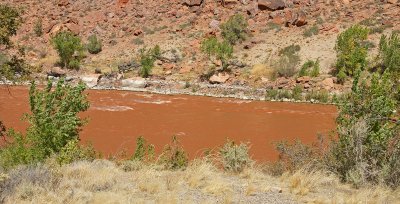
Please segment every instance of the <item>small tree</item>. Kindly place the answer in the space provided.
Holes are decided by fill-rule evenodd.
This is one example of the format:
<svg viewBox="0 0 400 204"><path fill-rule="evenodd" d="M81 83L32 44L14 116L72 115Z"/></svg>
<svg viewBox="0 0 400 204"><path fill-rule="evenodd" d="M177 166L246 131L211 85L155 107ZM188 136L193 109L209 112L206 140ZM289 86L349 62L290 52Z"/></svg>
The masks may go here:
<svg viewBox="0 0 400 204"><path fill-rule="evenodd" d="M22 22L19 11L17 9L5 4L0 4L0 45L12 46L11 45L10 37L16 34L19 27Z"/></svg>
<svg viewBox="0 0 400 204"><path fill-rule="evenodd" d="M87 45L88 52L91 54L97 54L101 52L102 50L102 44L100 40L98 39L96 35L91 35L90 37L89 35L88 41L89 41Z"/></svg>
<svg viewBox="0 0 400 204"><path fill-rule="evenodd" d="M52 42L54 47L58 53L60 60L62 66L68 68L78 69L82 56L83 46L82 46L80 38L76 36L72 33L67 31L63 31L58 33L57 34L54 38L53 36Z"/></svg>
<svg viewBox="0 0 400 204"><path fill-rule="evenodd" d="M366 57L367 59L367 46L363 42L367 39L369 31L368 28L365 28L359 25L356 25L349 28L338 36L336 44L335 49L337 53L337 60L336 65L337 73L343 72L348 76L353 76L356 70L359 69L363 70L365 67L367 62Z"/></svg>
<svg viewBox="0 0 400 204"><path fill-rule="evenodd" d="M140 50L140 56L141 70L140 68L139 73L142 77L146 78L150 76L151 70L152 70L154 66L154 62L161 56L161 51L159 46L157 44L154 48L146 50L145 48Z"/></svg>
<svg viewBox="0 0 400 204"><path fill-rule="evenodd" d="M382 183L395 187L400 185L400 146L399 123L393 122L391 118L399 118L395 110L400 108L397 98L399 91L391 80L389 72L385 72L382 76L376 73L370 79L361 77L360 70L355 76L352 93L343 99L339 104L339 115L337 119L338 129L338 140L333 142L331 150L331 159L329 163L333 169L340 175L343 180L359 185L367 182Z"/></svg>
<svg viewBox="0 0 400 204"><path fill-rule="evenodd" d="M214 56L216 59L221 60L223 69L225 70L228 66L228 61L231 57L232 59L233 51L233 46L226 41L220 42L214 37L210 37L212 38L207 38L202 41L201 46L201 50L209 56Z"/></svg>
<svg viewBox="0 0 400 204"><path fill-rule="evenodd" d="M24 117L29 121L30 125L25 136L11 130L6 134L10 139L4 148L0 149L0 166L8 167L20 164L24 164L33 163L38 161L42 161L54 153L59 153L62 149L70 141L79 139L79 132L86 121L79 118L78 113L85 111L90 107L85 94L82 94L86 87L82 83L75 87L65 84L63 80L60 80L54 89L51 81L49 81L47 86L42 90L37 89L34 83L31 86L29 96L31 114Z"/></svg>
<svg viewBox="0 0 400 204"><path fill-rule="evenodd" d="M247 36L247 30L248 24L246 20L242 15L238 14L231 16L227 22L221 25L222 35L222 36L225 40L226 41L233 45L237 43L245 40Z"/></svg>

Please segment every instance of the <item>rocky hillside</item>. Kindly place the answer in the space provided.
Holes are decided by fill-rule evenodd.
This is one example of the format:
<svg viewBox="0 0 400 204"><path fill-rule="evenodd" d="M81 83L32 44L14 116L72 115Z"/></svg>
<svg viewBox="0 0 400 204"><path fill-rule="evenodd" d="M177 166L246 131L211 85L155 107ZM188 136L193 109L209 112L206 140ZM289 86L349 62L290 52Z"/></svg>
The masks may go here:
<svg viewBox="0 0 400 204"><path fill-rule="evenodd" d="M305 89L314 88L340 91L344 87L336 84L336 79L328 75L335 63L335 43L338 33L351 25L358 23L372 28L369 40L373 48L378 44L381 33L386 33L400 29L400 4L395 0L218 0L214 1L206 0L58 0L45 1L26 0L5 0L5 2L22 7L24 14L24 23L14 40L26 48L28 62L40 67L43 74L54 68L58 58L50 42L51 37L61 30L68 30L80 36L85 43L90 35L95 34L103 41L103 51L96 55L87 54L79 74L94 74L95 71L105 73L133 70L133 72L124 72L124 79L137 76L134 71L139 49L159 45L163 53L163 60L157 61L151 77L157 79L197 82L205 79L200 76L208 74L211 68L220 66L220 62L209 60L200 50L200 42L207 36L220 36L220 25L234 14L242 14L249 23L247 40L234 46L234 58L230 63L230 73L217 73L209 79L211 83L222 83L230 85L247 85L261 87L293 88L297 84L301 84ZM319 60L322 74L315 79L278 78L276 82L269 75L273 63L277 61L280 50L292 44L300 45L298 69L307 60ZM38 37L33 33L39 21L42 25L43 35ZM70 71L69 75L75 75L78 73Z"/></svg>

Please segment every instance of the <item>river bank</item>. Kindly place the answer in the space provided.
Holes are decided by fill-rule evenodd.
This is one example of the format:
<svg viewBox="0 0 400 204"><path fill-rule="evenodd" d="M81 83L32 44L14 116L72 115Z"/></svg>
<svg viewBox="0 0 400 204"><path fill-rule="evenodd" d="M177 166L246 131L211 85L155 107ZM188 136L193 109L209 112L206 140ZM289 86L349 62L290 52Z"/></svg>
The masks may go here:
<svg viewBox="0 0 400 204"><path fill-rule="evenodd" d="M343 91L328 91L324 89L312 90L299 89L302 92L294 93L295 89L288 89L283 86L279 86L282 82L277 81L276 86L271 85L263 88L245 85L221 84L212 84L208 82L194 81L184 81L168 80L136 77L125 79L119 74L110 75L90 74L91 75L69 76L64 78L69 84L76 84L82 82L87 85L88 89L97 90L114 90L140 92L168 95L179 95L202 96L221 98L232 98L245 100L266 101L296 102L307 103L330 104L334 104L334 98L338 97ZM41 77L35 79L36 83L43 85L47 83L47 79L56 81L60 79L59 77L50 77ZM303 79L297 80L289 79L284 82L293 85L304 83ZM0 82L0 84L17 85L29 85L30 82L13 83L8 81ZM310 81L306 79L305 82Z"/></svg>

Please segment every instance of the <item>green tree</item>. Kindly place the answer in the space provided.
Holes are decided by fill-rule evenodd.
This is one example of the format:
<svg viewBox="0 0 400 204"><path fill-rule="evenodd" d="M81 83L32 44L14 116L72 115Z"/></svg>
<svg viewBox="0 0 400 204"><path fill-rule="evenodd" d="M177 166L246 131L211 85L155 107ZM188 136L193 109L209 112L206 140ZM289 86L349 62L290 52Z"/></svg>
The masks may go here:
<svg viewBox="0 0 400 204"><path fill-rule="evenodd" d="M76 36L72 33L67 31L63 31L58 33L53 37L52 42L54 47L58 53L58 54L60 58L60 62L63 67L77 69L79 68L79 65L83 55L82 53L83 51L83 47L80 38Z"/></svg>
<svg viewBox="0 0 400 204"><path fill-rule="evenodd" d="M337 119L338 129L338 140L333 142L331 150L331 161L329 162L334 171L340 175L343 180L359 185L367 182L380 183L385 183L391 186L400 186L400 147L399 122L393 122L392 118L398 118L399 102L396 98L400 92L391 79L389 71L381 75L376 73L369 77L361 77L360 70L355 76L351 94L344 98L339 104L339 115Z"/></svg>
<svg viewBox="0 0 400 204"><path fill-rule="evenodd" d="M157 44L154 48L148 49L145 48L140 50L140 59L141 67L139 71L139 73L142 77L146 78L149 77L154 66L154 62L158 59L159 59L161 55L161 51L159 46Z"/></svg>
<svg viewBox="0 0 400 204"><path fill-rule="evenodd" d="M237 43L237 42L241 42L245 40L247 36L247 30L248 24L246 20L242 15L238 14L237 14L230 17L227 22L226 22L220 26L222 31L221 34L225 41L226 41L233 45Z"/></svg>
<svg viewBox="0 0 400 204"><path fill-rule="evenodd" d="M353 76L358 68L362 70L366 67L367 59L367 46L363 42L368 38L369 29L359 25L355 25L342 32L338 37L336 43L335 49L337 53L337 58L336 65L337 73L343 72L348 76Z"/></svg>
<svg viewBox="0 0 400 204"><path fill-rule="evenodd" d="M212 38L207 38L202 41L201 46L201 50L209 56L214 56L216 59L221 60L223 69L226 69L228 66L228 61L233 55L233 46L229 43L226 41L219 42L215 37L210 37Z"/></svg>
<svg viewBox="0 0 400 204"><path fill-rule="evenodd" d="M37 89L35 83L32 83L29 93L29 98L31 114L25 116L30 125L25 136L12 130L6 133L10 139L4 148L0 149L0 165L8 167L20 164L25 164L32 163L43 160L54 153L59 153L62 149L69 141L79 139L79 132L86 121L79 118L78 113L85 111L89 108L89 104L86 95L83 93L85 89L85 85L81 83L75 87L65 84L64 80L60 80L54 88L53 84L50 80L47 86L43 90Z"/></svg>
<svg viewBox="0 0 400 204"><path fill-rule="evenodd" d="M88 41L89 41L87 45L88 52L91 54L97 54L101 52L102 50L102 45L101 40L98 39L96 35L91 35L90 37L89 35Z"/></svg>
<svg viewBox="0 0 400 204"><path fill-rule="evenodd" d="M400 39L397 33L392 33L388 38L386 35L382 35L380 40L379 49L379 55L378 57L380 61L381 71L389 70L393 75L394 79L397 80L400 78Z"/></svg>
<svg viewBox="0 0 400 204"><path fill-rule="evenodd" d="M20 13L17 9L5 4L0 4L0 45L5 45L8 47L12 45L12 42L10 41L10 37L14 35L16 35L18 29L22 22L22 18L20 17Z"/></svg>

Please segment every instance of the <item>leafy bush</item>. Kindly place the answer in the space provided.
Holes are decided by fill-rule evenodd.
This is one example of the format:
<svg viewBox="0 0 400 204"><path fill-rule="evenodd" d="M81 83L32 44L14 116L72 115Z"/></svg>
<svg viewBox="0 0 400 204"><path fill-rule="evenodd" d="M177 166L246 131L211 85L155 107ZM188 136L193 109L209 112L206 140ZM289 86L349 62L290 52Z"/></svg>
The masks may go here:
<svg viewBox="0 0 400 204"><path fill-rule="evenodd" d="M299 76L301 77L304 76L308 76L315 77L319 76L320 72L320 65L319 60L318 58L315 62L311 60L308 60L308 61L304 63L299 72ZM312 68L312 70L309 69Z"/></svg>
<svg viewBox="0 0 400 204"><path fill-rule="evenodd" d="M319 59L317 59L314 64L311 71L310 76L313 77L318 77L320 74L320 66Z"/></svg>
<svg viewBox="0 0 400 204"><path fill-rule="evenodd" d="M225 41L226 41L233 45L246 39L247 35L247 30L248 24L246 20L242 15L238 14L231 16L226 23L225 23L220 26L222 31L221 34Z"/></svg>
<svg viewBox="0 0 400 204"><path fill-rule="evenodd" d="M400 156L399 123L394 123L391 118L398 118L398 113L394 110L399 109L399 101L395 98L399 95L399 90L391 80L389 72L386 70L382 76L376 73L369 77L361 77L360 71L356 74L351 93L344 100L339 103L339 115L337 119L337 128L338 140L334 141L331 149L330 166L343 180L359 185L369 182L376 183L383 183L395 187L400 185Z"/></svg>
<svg viewBox="0 0 400 204"><path fill-rule="evenodd" d="M386 35L382 35L380 40L379 49L379 54L378 58L380 59L381 72L383 73L385 70L389 70L393 75L395 80L400 78L400 40L397 33L392 33L391 36L387 37Z"/></svg>
<svg viewBox="0 0 400 204"><path fill-rule="evenodd" d="M302 86L298 85L292 90L292 98L296 100L302 100L302 94L303 90Z"/></svg>
<svg viewBox="0 0 400 204"><path fill-rule="evenodd" d="M154 160L155 153L155 149L154 145L150 144L151 145L146 145L147 141L144 139L145 138L141 136L136 139L136 147L133 157L132 155L132 160L145 161L143 160L150 161Z"/></svg>
<svg viewBox="0 0 400 204"><path fill-rule="evenodd" d="M228 140L225 144L220 150L221 161L223 166L225 170L235 172L239 172L243 171L245 167L249 167L253 162L250 157L249 154L249 148L247 144L242 143L238 145L233 142Z"/></svg>
<svg viewBox="0 0 400 204"><path fill-rule="evenodd" d="M337 59L336 64L337 74L341 72L349 76L353 76L356 70L359 69L363 70L365 68L367 61L367 48L363 42L368 38L369 29L358 25L356 25L349 28L343 32L338 36L336 44L335 49L337 53Z"/></svg>
<svg viewBox="0 0 400 204"><path fill-rule="evenodd" d="M179 169L186 168L188 164L188 157L186 153L182 147L177 137L173 135L172 142L172 143L165 146L164 149L159 158L159 162L164 165L166 169L170 169L174 170Z"/></svg>
<svg viewBox="0 0 400 204"><path fill-rule="evenodd" d="M83 48L80 38L76 36L72 33L67 31L63 31L58 33L52 39L52 43L58 54L60 58L60 63L62 67L77 69L83 56L83 52L82 54Z"/></svg>
<svg viewBox="0 0 400 204"><path fill-rule="evenodd" d="M145 48L140 50L140 59L141 67L139 71L139 73L142 77L146 78L150 76L151 70L152 70L154 66L154 62L161 56L161 53L160 48L157 44L154 48L146 50Z"/></svg>
<svg viewBox="0 0 400 204"><path fill-rule="evenodd" d="M319 90L321 91L312 91L308 93L307 92L306 99L308 101L315 100L321 103L328 103L329 101L329 95L328 91L324 90Z"/></svg>
<svg viewBox="0 0 400 204"><path fill-rule="evenodd" d="M11 36L16 35L18 29L22 22L22 17L21 19L20 13L17 9L5 4L0 4L0 45L2 45L11 46L12 42L11 44L10 38Z"/></svg>
<svg viewBox="0 0 400 204"><path fill-rule="evenodd" d="M88 52L91 54L97 54L101 52L102 50L102 45L101 40L98 39L96 35L90 35L88 39L89 43L87 45Z"/></svg>
<svg viewBox="0 0 400 204"><path fill-rule="evenodd" d="M291 77L295 75L296 73L296 69L300 61L300 57L297 52L301 49L299 45L293 45L286 47L279 52L280 56L278 60L272 65L275 69L278 76L283 77Z"/></svg>
<svg viewBox="0 0 400 204"><path fill-rule="evenodd" d="M93 147L92 145L88 145L86 146L80 145L78 139L73 139L68 141L68 142L65 146L61 148L59 153L57 156L57 160L60 165L69 164L75 161L85 160L88 161L92 161L99 157L99 155Z"/></svg>
<svg viewBox="0 0 400 204"><path fill-rule="evenodd" d="M24 49L20 48L18 53L11 56L11 59L5 59L5 61L1 64L0 65L0 81L3 78L10 80L14 82L20 80L25 80L29 79L32 67L24 61Z"/></svg>
<svg viewBox="0 0 400 204"><path fill-rule="evenodd" d="M38 37L42 36L43 34L43 30L42 19L40 18L35 22L34 29L34 34Z"/></svg>
<svg viewBox="0 0 400 204"><path fill-rule="evenodd" d="M28 164L43 160L54 153L59 153L68 142L79 138L79 131L86 122L78 117L79 112L87 110L89 106L86 96L83 92L85 89L84 83L74 87L65 84L63 80L60 80L54 89L51 81L49 81L47 86L42 90L37 89L35 83L32 84L29 93L29 98L31 114L24 117L29 121L30 125L25 136L10 130L7 134L7 138L11 138L7 142L4 148L0 149L0 166L7 168L20 164Z"/></svg>
<svg viewBox="0 0 400 204"><path fill-rule="evenodd" d="M267 90L266 97L267 100L276 100L289 99L293 98L293 97L292 93L288 90L284 89L283 90L279 90L269 89L271 90ZM298 95L295 97L299 97ZM298 94L297 92L296 94ZM301 96L301 93L300 94Z"/></svg>
<svg viewBox="0 0 400 204"><path fill-rule="evenodd" d="M232 58L233 50L233 46L231 45L227 42L226 41L220 42L214 37L210 37L212 38L207 38L202 41L201 46L201 50L205 53L210 56L214 56L219 60L221 60L223 69L226 69L228 65L227 61L231 58Z"/></svg>

